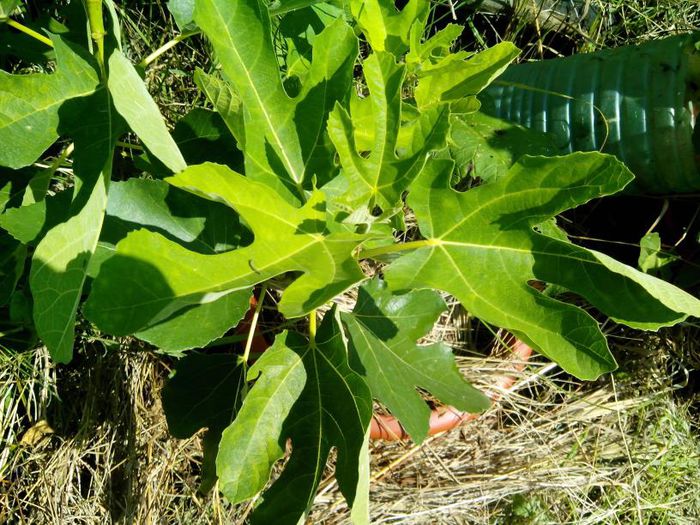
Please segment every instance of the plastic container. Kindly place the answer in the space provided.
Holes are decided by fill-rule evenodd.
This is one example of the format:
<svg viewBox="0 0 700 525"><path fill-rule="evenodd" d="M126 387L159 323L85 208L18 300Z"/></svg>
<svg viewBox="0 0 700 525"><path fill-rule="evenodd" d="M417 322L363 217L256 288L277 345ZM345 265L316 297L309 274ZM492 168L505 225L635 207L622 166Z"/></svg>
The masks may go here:
<svg viewBox="0 0 700 525"><path fill-rule="evenodd" d="M614 154L634 172L637 178L629 189L634 192L663 194L695 192L700 191L700 137L697 132L693 135L700 104L700 32L645 43L557 59L513 65L491 86L480 95L483 111L497 117L552 134L561 153L576 151L599 150Z"/></svg>

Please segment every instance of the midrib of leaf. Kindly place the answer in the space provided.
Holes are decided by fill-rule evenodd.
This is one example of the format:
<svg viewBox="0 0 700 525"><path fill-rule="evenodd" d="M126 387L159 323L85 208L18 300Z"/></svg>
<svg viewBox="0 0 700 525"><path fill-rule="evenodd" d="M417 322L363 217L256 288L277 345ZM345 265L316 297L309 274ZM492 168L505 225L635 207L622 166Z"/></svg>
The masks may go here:
<svg viewBox="0 0 700 525"><path fill-rule="evenodd" d="M258 109L264 117L268 128L274 139L284 159L286 169L296 183L300 185L304 174L298 174L294 168L289 158L286 150L267 111L254 82L250 75L248 67L243 68L247 80L248 88L254 95L258 103ZM228 25L222 15L216 3L212 2L221 24L225 29L226 34L230 43L230 48L236 56L238 61L243 64L242 58L235 44L235 40L229 29ZM292 102L287 96L287 101Z"/></svg>

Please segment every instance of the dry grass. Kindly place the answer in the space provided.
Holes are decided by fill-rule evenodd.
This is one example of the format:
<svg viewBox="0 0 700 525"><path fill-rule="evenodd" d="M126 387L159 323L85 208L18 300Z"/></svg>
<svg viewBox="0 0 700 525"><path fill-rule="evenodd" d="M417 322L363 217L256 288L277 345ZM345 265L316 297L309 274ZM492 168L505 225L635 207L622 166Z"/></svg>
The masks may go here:
<svg viewBox="0 0 700 525"><path fill-rule="evenodd" d="M690 327L667 338L648 336L621 344L617 355L624 358L622 370L597 382L580 384L544 361L530 363L518 379L516 391L480 419L454 431L430 439L418 448L409 443L374 443L372 447L372 523L648 523L691 524L700 511L700 444L690 424L689 408L697 399L685 400L679 395L688 372L678 360L700 355L700 342ZM10 379L17 360L32 360L32 375L23 372L23 390L36 392L25 398L7 390L11 379L1 386L16 408L2 413L5 443L15 443L2 457L1 523L72 524L242 523L239 518L248 508L231 508L214 493L206 498L196 494L202 448L198 437L180 441L169 437L158 394L168 374L168 363L151 354L134 349L101 350L94 344L83 349L76 364L55 369L42 350L3 361L2 376ZM348 523L348 511L331 476L323 482L310 523ZM460 367L473 382L485 387L499 372L501 360L472 356L459 357ZM34 432L37 422L49 418L49 433ZM456 345L459 334L447 326Z"/></svg>

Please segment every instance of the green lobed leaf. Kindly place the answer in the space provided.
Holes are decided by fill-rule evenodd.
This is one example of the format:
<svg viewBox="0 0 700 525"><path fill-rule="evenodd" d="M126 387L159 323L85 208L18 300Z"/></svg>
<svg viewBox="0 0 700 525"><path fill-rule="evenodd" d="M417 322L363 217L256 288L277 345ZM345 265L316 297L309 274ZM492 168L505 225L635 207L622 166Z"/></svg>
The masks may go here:
<svg viewBox="0 0 700 525"><path fill-rule="evenodd" d="M0 217L0 226L7 231L16 239L27 245L36 245L45 235L49 230L70 217L70 210L73 193L72 189L67 189L37 202L6 210Z"/></svg>
<svg viewBox="0 0 700 525"><path fill-rule="evenodd" d="M141 228L146 228L159 233L198 253L209 254L225 252L249 243L252 239L247 229L241 225L238 217L231 208L220 203L202 199L163 181L133 178L126 181L116 181L110 187L107 211L107 220L101 239L115 244L126 236L129 231Z"/></svg>
<svg viewBox="0 0 700 525"><path fill-rule="evenodd" d="M287 337L287 345L300 356L306 371L306 381L304 388L285 421L279 439L282 444L288 436L292 443L292 454L281 475L263 495L262 501L252 515L252 524L276 523L294 525L310 508L323 475L331 447L336 448L335 475L338 485L348 504L352 508L358 493L358 486L368 489L360 473L361 461L366 460L366 435L372 415L372 402L369 388L361 377L350 368L343 334L336 311L332 309L325 316L314 343L310 343L299 337Z"/></svg>
<svg viewBox="0 0 700 525"><path fill-rule="evenodd" d="M245 145L245 131L241 101L239 97L227 83L217 76L205 73L202 69L197 68L194 75L194 80L196 84L212 104L236 140L241 150L243 150Z"/></svg>
<svg viewBox="0 0 700 525"><path fill-rule="evenodd" d="M476 54L466 57L464 53L449 55L436 64L429 67L424 67L417 75L419 80L414 95L420 109L441 102L455 102L472 95L476 95L498 77L519 54L519 50L511 42L502 42Z"/></svg>
<svg viewBox="0 0 700 525"><path fill-rule="evenodd" d="M74 166L75 186L68 219L51 228L40 241L33 255L29 281L34 301L34 319L37 332L44 342L55 361L66 364L72 357L76 315L91 258L95 252L103 222L107 201L107 191L111 174L114 146L123 126L114 112L107 90L101 89L89 98L76 101L64 119L65 127L70 130L75 142Z"/></svg>
<svg viewBox="0 0 700 525"><path fill-rule="evenodd" d="M106 252L99 265L114 254L115 245L131 231L143 227L159 233L189 249L202 254L214 254L232 250L250 242L249 232L241 225L236 214L228 207L220 203L204 200L159 180L130 179L123 182L114 182L110 188L106 221L100 238L102 247ZM242 319L249 307L250 287L223 296L202 304L192 305L167 319L163 319L138 331L136 336L158 347L162 351L176 355L186 349L201 347L222 336ZM97 274L97 270L93 268L90 273Z"/></svg>
<svg viewBox="0 0 700 525"><path fill-rule="evenodd" d="M272 466L284 455L285 440L281 438L283 425L306 383L306 371L300 355L288 346L287 340L295 341L298 336L283 332L250 369L247 379L256 381L246 396L233 423L224 430L216 462L221 491L232 504L251 498L263 489L269 479Z"/></svg>
<svg viewBox="0 0 700 525"><path fill-rule="evenodd" d="M168 318L136 332L135 336L156 346L163 352L177 355L185 350L203 347L222 336L242 320L249 308L249 302L252 291L251 287L233 292L206 303L194 305L180 311Z"/></svg>
<svg viewBox="0 0 700 525"><path fill-rule="evenodd" d="M405 135L403 147L399 149L399 137L401 133L402 102L401 98L405 67L396 64L392 55L385 53L373 53L364 63L365 76L370 91L374 126L374 144L368 156L357 148L355 129L368 120L361 114L357 122L339 103L329 117L328 131L340 158L342 173L323 188L335 208L350 216L356 209L373 209L377 206L391 216L401 205L401 195L423 168L430 152L444 147L449 125L447 104L430 109L416 117L412 123L409 134Z"/></svg>
<svg viewBox="0 0 700 525"><path fill-rule="evenodd" d="M231 83L245 110L244 115L245 140L241 140L239 129L233 133L245 145L246 175L252 179L263 181L293 202L304 201L304 183L309 182L314 174L311 164L316 147L323 140L326 117L336 101L344 98L350 89L354 62L358 54L357 40L349 26L341 18L328 27L314 40L313 57L308 76L298 95L293 100L284 89L272 40L269 13L260 0L243 0L234 3L222 0L203 0L196 3L195 20L211 41L225 76Z"/></svg>
<svg viewBox="0 0 700 525"><path fill-rule="evenodd" d="M640 253L638 259L638 268L645 273L656 275L668 274L668 265L679 259L677 255L662 250L660 235L654 231L645 235L640 241Z"/></svg>
<svg viewBox="0 0 700 525"><path fill-rule="evenodd" d="M243 167L243 154L222 117L219 113L196 106L177 122L172 132L172 138L189 166L209 161L226 165L237 171L241 171ZM171 171L147 151L135 160L137 167L158 178L163 178L170 175Z"/></svg>
<svg viewBox="0 0 700 525"><path fill-rule="evenodd" d="M457 24L448 24L429 38L424 41L422 40L424 28L416 24L411 28L410 35L410 48L406 56L406 62L411 71L418 71L424 67L429 67L433 65L451 54L458 55L459 53L452 53L451 49L455 41L462 33L464 27Z"/></svg>
<svg viewBox="0 0 700 525"><path fill-rule="evenodd" d="M374 279L359 288L358 301L352 313L341 315L349 333L353 368L361 373L368 380L373 396L385 404L398 419L415 442L420 443L428 434L430 409L415 387L422 387L443 402L469 412L481 412L490 406L488 398L466 382L456 365L451 349L442 343L425 346L417 346L416 341L429 333L440 314L445 310L446 306L440 295L432 290L419 290L400 295L391 294L382 280Z"/></svg>
<svg viewBox="0 0 700 525"><path fill-rule="evenodd" d="M506 177L460 194L448 187L453 166L450 161L435 161L411 190L407 201L416 213L420 230L426 240L419 242L413 252L403 256L386 270L385 275L392 289L433 288L444 290L458 298L471 313L489 323L509 329L571 373L583 379L593 379L617 366L596 321L584 310L545 296L527 284L533 279L559 285L580 295L615 320L636 328L653 329L673 324L689 315L700 315L700 301L669 284L637 271L603 254L537 233L532 228L561 212L594 198L618 191L633 179L631 173L613 157L596 153L578 153L562 157L524 157L511 168Z"/></svg>
<svg viewBox="0 0 700 525"><path fill-rule="evenodd" d="M172 184L210 200L222 202L236 210L254 233L254 242L249 246L221 254L205 255L192 252L158 234L142 230L131 233L117 245L116 255L104 263L85 307L85 314L102 329L112 334L131 334L168 318L176 312L193 305L208 303L232 292L242 290L287 272L302 272L286 290L279 304L280 312L289 317L302 316L365 278L352 252L367 236L343 232L329 233L323 193L315 190L304 207L298 208L289 204L271 188L235 173L226 167L214 164L204 164L192 167L167 180Z"/></svg>
<svg viewBox="0 0 700 525"><path fill-rule="evenodd" d="M0 144L12 146L0 148L0 165L15 168L27 166L34 162L62 133L59 129L72 109L66 102L93 94L99 86L99 79L93 59L85 51L55 35L50 35L53 43L57 62L56 73L52 74L41 73L24 75L14 75L0 70Z"/></svg>
<svg viewBox="0 0 700 525"><path fill-rule="evenodd" d="M174 173L183 170L187 165L178 147L168 131L158 107L148 92L143 81L129 60L119 51L115 50L109 58L109 76L108 85L116 109L142 141L149 151Z"/></svg>

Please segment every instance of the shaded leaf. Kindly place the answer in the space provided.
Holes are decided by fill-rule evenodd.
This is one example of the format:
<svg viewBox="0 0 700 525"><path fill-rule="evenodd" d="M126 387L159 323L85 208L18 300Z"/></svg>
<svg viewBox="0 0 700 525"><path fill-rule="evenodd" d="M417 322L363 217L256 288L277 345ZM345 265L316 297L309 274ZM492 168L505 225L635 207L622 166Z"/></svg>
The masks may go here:
<svg viewBox="0 0 700 525"><path fill-rule="evenodd" d="M103 265L85 309L86 315L105 331L115 334L130 334L169 318L174 313L192 305L207 303L235 291L242 290L281 274L294 271L302 273L285 291L279 304L280 311L289 317L300 316L325 303L365 277L352 253L365 236L349 233L328 233L324 198L321 192L315 191L303 207L297 208L289 204L272 189L219 165L204 164L192 167L167 180L172 184L210 200L222 202L237 211L254 233L254 242L249 246L217 255L203 255L192 252L157 234L143 230L131 233L117 245L117 253Z"/></svg>
<svg viewBox="0 0 700 525"><path fill-rule="evenodd" d="M162 181L133 178L126 181L113 183L110 188L107 210L107 220L102 239L115 244L134 229L145 228L159 233L198 253L213 254L231 250L250 243L252 237L246 228L241 225L237 215L228 207L220 203L204 200Z"/></svg>
<svg viewBox="0 0 700 525"><path fill-rule="evenodd" d="M440 295L431 290L414 291L401 295L393 295L382 280L375 279L360 287L357 304L351 314L343 314L342 318L348 329L351 345L353 367L362 373L369 383L373 396L385 404L400 421L413 440L419 443L428 435L430 409L415 387L421 387L443 402L465 411L478 412L485 410L490 404L488 398L466 382L456 365L451 349L442 343L425 346L417 346L416 341L428 333L446 306Z"/></svg>
<svg viewBox="0 0 700 525"><path fill-rule="evenodd" d="M56 74L43 74L13 75L0 70L0 144L12 146L0 148L0 165L19 169L34 162L60 136L59 127L62 123L61 114L71 110L63 105L70 100L88 96L94 93L100 83L93 59L85 51L55 35L51 35L57 62Z"/></svg>
<svg viewBox="0 0 700 525"><path fill-rule="evenodd" d="M203 428L224 430L233 420L242 401L241 392L243 381L243 370L239 356L231 354L212 354L192 353L178 361L173 375L168 381L163 389L162 395L163 407L171 434L176 438L187 439Z"/></svg>
<svg viewBox="0 0 700 525"><path fill-rule="evenodd" d="M202 69L197 68L194 75L194 80L197 85L204 93L224 122L231 133L235 138L239 145L241 152L244 148L245 142L245 132L241 102L240 98L227 83L217 76L205 73Z"/></svg>
<svg viewBox="0 0 700 525"><path fill-rule="evenodd" d="M226 165L237 171L243 170L243 155L222 117L219 113L202 108L194 108L176 123L172 133L172 137L188 165L194 165L208 161ZM163 178L170 175L171 171L147 151L142 156L136 159L136 163L139 168L156 177Z"/></svg>
<svg viewBox="0 0 700 525"><path fill-rule="evenodd" d="M121 133L122 124L112 107L108 92L103 88L91 97L77 101L68 109L62 123L75 141L74 167L75 185L69 218L49 230L39 243L33 255L29 281L34 301L34 319L36 328L55 361L62 363L70 361L72 355L76 315L90 260L96 249L103 222L107 199L107 191L111 175L113 151L117 138Z"/></svg>
<svg viewBox="0 0 700 525"><path fill-rule="evenodd" d="M243 156L226 124L219 113L201 108L194 108L176 123L172 136L189 166L208 161L226 165L235 170L243 170Z"/></svg>
<svg viewBox="0 0 700 525"><path fill-rule="evenodd" d="M557 149L548 135L477 112L453 118L450 135L450 152L458 168L467 171L470 177L488 182L504 176L515 162L524 155L555 155Z"/></svg>
<svg viewBox="0 0 700 525"><path fill-rule="evenodd" d="M347 350L335 310L331 310L325 317L313 344L297 335L287 335L284 344L301 359L306 378L304 386L279 432L277 443L279 453L288 437L292 443L292 454L281 475L263 495L263 501L253 512L252 523L266 523L295 524L310 508L323 473L332 446L337 448L336 477L340 489L351 507L354 503L360 481L360 461L366 451L365 438L372 412L372 407L369 389L360 376L351 370L347 362ZM241 501L239 494L252 495L246 479L240 479L237 472L224 471L229 462L245 457L247 465L241 471L256 469L255 456L246 458L246 450L238 447L244 435L250 433L251 423L237 420L225 431L217 464L221 481L225 494L230 501ZM259 464L267 466L267 476L257 476L263 483L254 486L260 491L269 476L271 462ZM250 395L244 400L244 408L248 406ZM256 383L250 394L258 387Z"/></svg>
<svg viewBox="0 0 700 525"><path fill-rule="evenodd" d="M137 337L154 345L166 353L177 354L185 350L203 347L222 336L242 320L249 308L249 301L252 291L251 287L219 297L211 302L194 305L179 311L169 318L158 322L135 333Z"/></svg>
<svg viewBox="0 0 700 525"><path fill-rule="evenodd" d="M593 379L617 366L596 321L582 309L547 297L527 284L531 279L559 285L582 296L615 320L636 328L653 329L672 324L690 315L700 315L700 301L669 284L637 271L603 254L537 233L533 227L562 212L594 198L618 191L632 180L631 173L613 157L596 153L578 153L563 157L525 157L516 163L505 177L463 193L454 192L449 186L453 164L448 161L435 161L414 186L407 200L416 214L421 233L425 238L412 253L403 256L386 270L385 276L393 290L429 287L444 290L458 298L470 313L489 323L508 329L581 379Z"/></svg>
<svg viewBox="0 0 700 525"><path fill-rule="evenodd" d="M16 239L25 244L34 245L40 241L50 229L67 219L70 215L70 207L73 195L72 189L68 189L37 202L8 210L0 216L0 226L6 230Z"/></svg>
<svg viewBox="0 0 700 525"><path fill-rule="evenodd" d="M4 233L0 232L0 306L4 305L9 301L22 274L27 253L27 247Z"/></svg>

